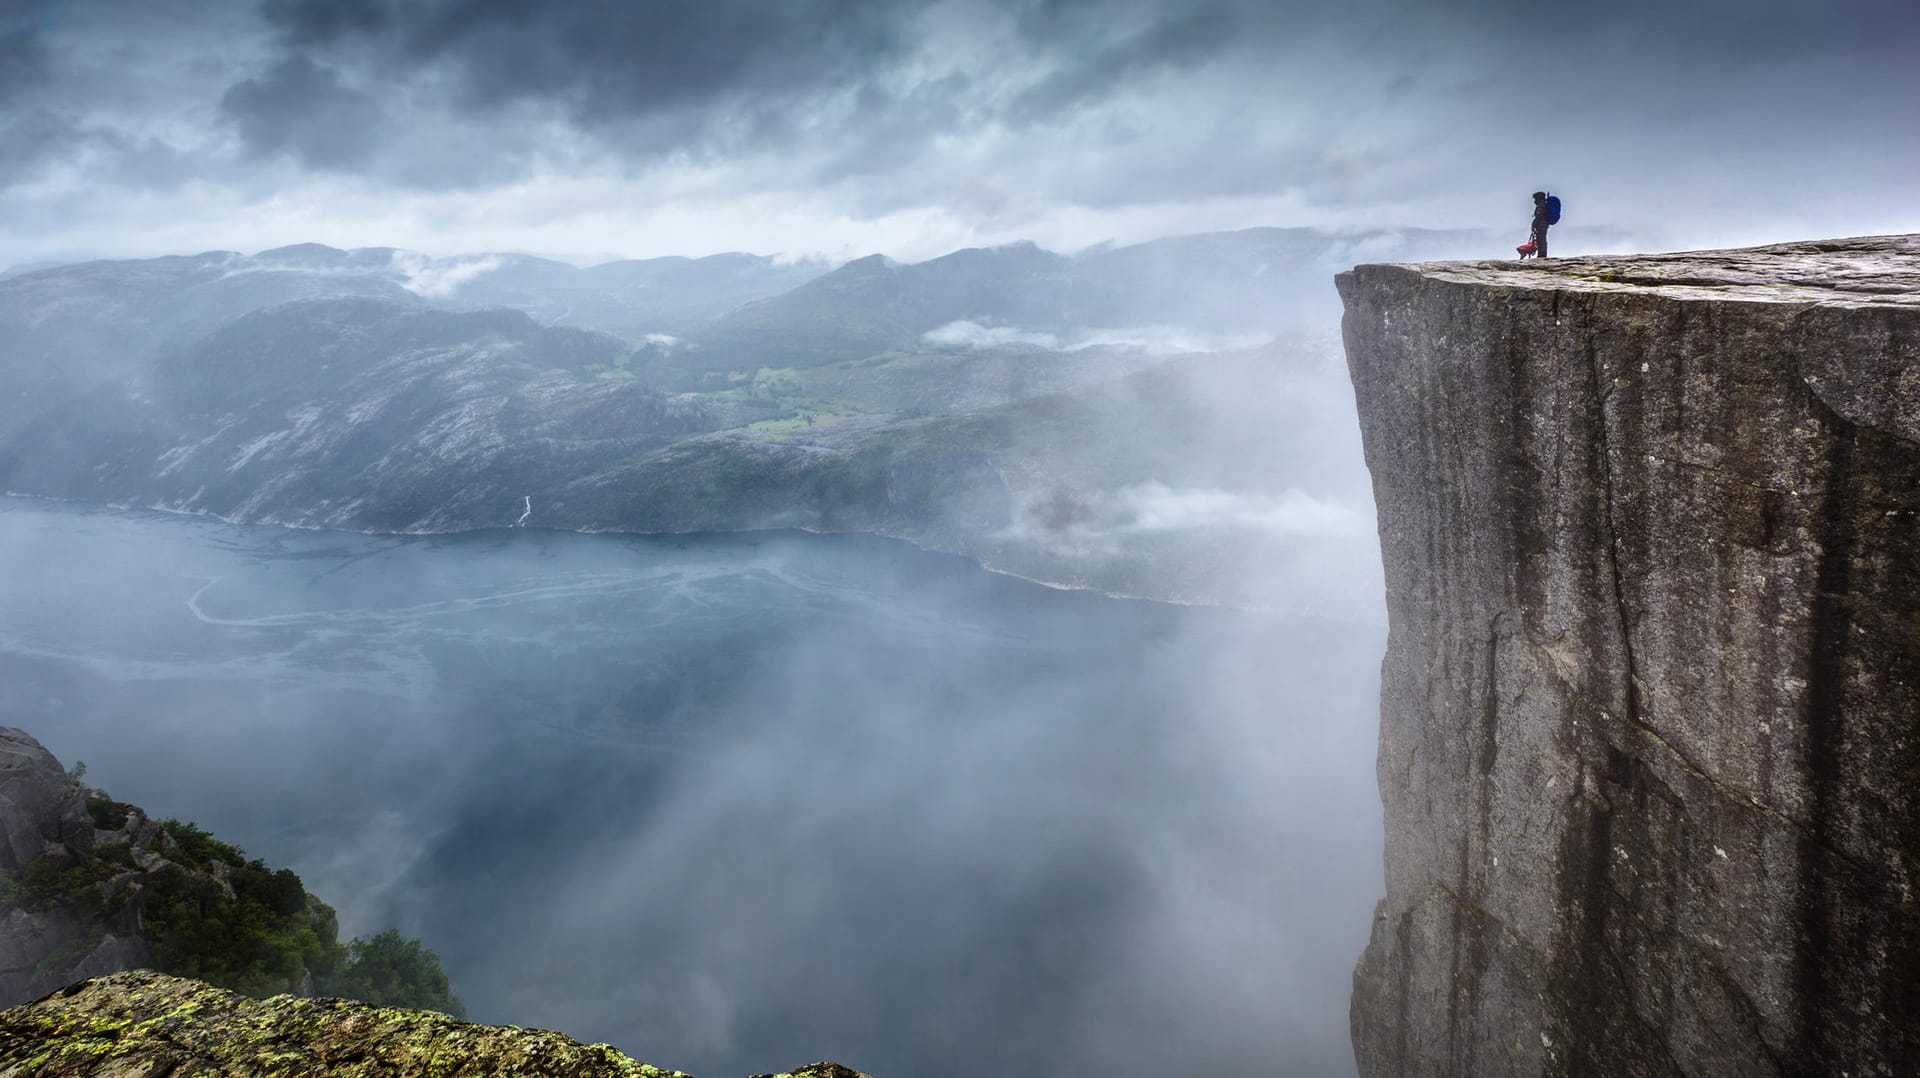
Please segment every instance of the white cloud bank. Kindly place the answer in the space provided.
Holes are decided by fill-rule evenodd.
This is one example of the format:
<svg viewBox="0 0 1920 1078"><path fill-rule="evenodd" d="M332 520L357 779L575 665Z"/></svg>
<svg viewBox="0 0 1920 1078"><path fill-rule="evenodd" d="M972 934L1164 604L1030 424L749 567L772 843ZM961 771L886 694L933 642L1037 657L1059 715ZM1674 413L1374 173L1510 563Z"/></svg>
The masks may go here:
<svg viewBox="0 0 1920 1078"><path fill-rule="evenodd" d="M1277 494L1239 492L1212 488L1177 489L1152 481L1120 489L1114 497L1114 516L1121 521L1120 531L1149 532L1220 529L1253 530L1286 537L1366 534L1372 522L1350 506L1320 499L1293 488Z"/></svg>
<svg viewBox="0 0 1920 1078"><path fill-rule="evenodd" d="M922 334L922 342L937 348L959 350L981 350L1025 346L1050 351L1072 352L1095 348L1112 348L1138 351L1157 356L1254 348L1268 343L1272 338L1264 334L1210 334L1179 326L1161 325L1111 329L1076 329L1063 334L957 320Z"/></svg>
<svg viewBox="0 0 1920 1078"><path fill-rule="evenodd" d="M493 255L467 259L434 259L411 251L396 251L392 258L392 270L399 278L401 285L417 295L428 298L441 298L453 295L467 282L501 267L502 259Z"/></svg>
<svg viewBox="0 0 1920 1078"><path fill-rule="evenodd" d="M1371 509L1315 496L1292 487L1276 493L1203 487L1176 488L1158 481L1145 481L1108 492L1055 489L1025 500L1007 537L1038 543L1060 552L1098 556L1114 554L1130 541L1180 533L1195 535L1230 532L1284 540L1371 538Z"/></svg>

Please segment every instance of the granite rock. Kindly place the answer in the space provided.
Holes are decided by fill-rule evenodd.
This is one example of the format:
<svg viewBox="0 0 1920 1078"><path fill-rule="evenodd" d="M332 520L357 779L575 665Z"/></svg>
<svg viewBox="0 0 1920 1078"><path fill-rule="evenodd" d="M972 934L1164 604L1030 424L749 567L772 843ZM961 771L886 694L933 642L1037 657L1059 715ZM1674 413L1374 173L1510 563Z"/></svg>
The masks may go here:
<svg viewBox="0 0 1920 1078"><path fill-rule="evenodd" d="M1659 256L1361 266L1339 277L1348 355L1377 502L1390 614L1378 772L1385 807L1387 891L1353 982L1352 1031L1363 1076L1911 1074L1920 1049L1920 409L1920 235Z"/></svg>
<svg viewBox="0 0 1920 1078"><path fill-rule="evenodd" d="M14 871L41 854L48 847L88 830L86 814L76 784L53 756L31 736L16 728L0 726L0 872Z"/></svg>

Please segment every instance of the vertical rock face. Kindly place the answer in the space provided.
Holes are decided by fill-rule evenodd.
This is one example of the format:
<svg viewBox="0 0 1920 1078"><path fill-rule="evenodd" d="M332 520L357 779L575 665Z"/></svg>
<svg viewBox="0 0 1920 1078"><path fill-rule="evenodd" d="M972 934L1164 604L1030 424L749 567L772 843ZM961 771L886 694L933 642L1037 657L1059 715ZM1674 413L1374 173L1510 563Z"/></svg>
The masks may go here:
<svg viewBox="0 0 1920 1078"><path fill-rule="evenodd" d="M0 725L0 872L15 872L39 856L50 845L88 836L91 830L78 785L47 750L25 732Z"/></svg>
<svg viewBox="0 0 1920 1078"><path fill-rule="evenodd" d="M1355 976L1351 1023L1363 1076L1912 1074L1920 1064L1920 492L1920 237L1891 237L1660 257L1362 267L1340 276L1345 336L1377 502L1392 624L1383 677L1379 778L1386 810L1387 893Z"/></svg>
<svg viewBox="0 0 1920 1078"><path fill-rule="evenodd" d="M83 862L98 863L96 852L113 841L129 843L138 830L123 819L121 831L103 834L88 813L87 792L44 747L24 731L0 725L0 1006L9 1006L75 980L127 968L147 960L147 947L137 934L137 913L123 908L107 913L90 876L70 873ZM54 894L63 889L77 894Z"/></svg>

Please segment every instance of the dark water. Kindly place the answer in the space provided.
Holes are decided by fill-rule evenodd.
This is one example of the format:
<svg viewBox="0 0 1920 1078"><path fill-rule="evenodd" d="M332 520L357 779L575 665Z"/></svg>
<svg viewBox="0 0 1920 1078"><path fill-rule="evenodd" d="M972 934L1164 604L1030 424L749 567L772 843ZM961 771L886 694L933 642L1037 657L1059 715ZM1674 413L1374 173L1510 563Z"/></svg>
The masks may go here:
<svg viewBox="0 0 1920 1078"><path fill-rule="evenodd" d="M516 531L415 539L266 529L0 499L0 721L26 728L116 796L201 824L258 856L293 867L362 934L393 924L437 948L475 1019L551 1027L714 1078L834 1058L887 1078L977 1074L1076 1075L1114 1069L1187 1075L1351 1074L1345 1020L1347 983L1381 885L1373 755L1380 630L1060 593L887 541L788 534L645 539Z"/></svg>

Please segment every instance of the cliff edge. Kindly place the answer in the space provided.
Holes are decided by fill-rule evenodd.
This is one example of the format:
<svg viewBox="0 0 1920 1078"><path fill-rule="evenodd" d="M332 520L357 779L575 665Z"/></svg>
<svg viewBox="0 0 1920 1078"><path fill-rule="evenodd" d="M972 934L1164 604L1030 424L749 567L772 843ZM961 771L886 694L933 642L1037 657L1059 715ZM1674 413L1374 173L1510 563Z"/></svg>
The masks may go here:
<svg viewBox="0 0 1920 1078"><path fill-rule="evenodd" d="M1386 816L1387 892L1353 981L1352 1032L1363 1076L1902 1074L1920 1053L1920 444L1920 235L1659 256L1359 267L1339 277L1346 344L1377 503L1390 618L1378 769Z"/></svg>

